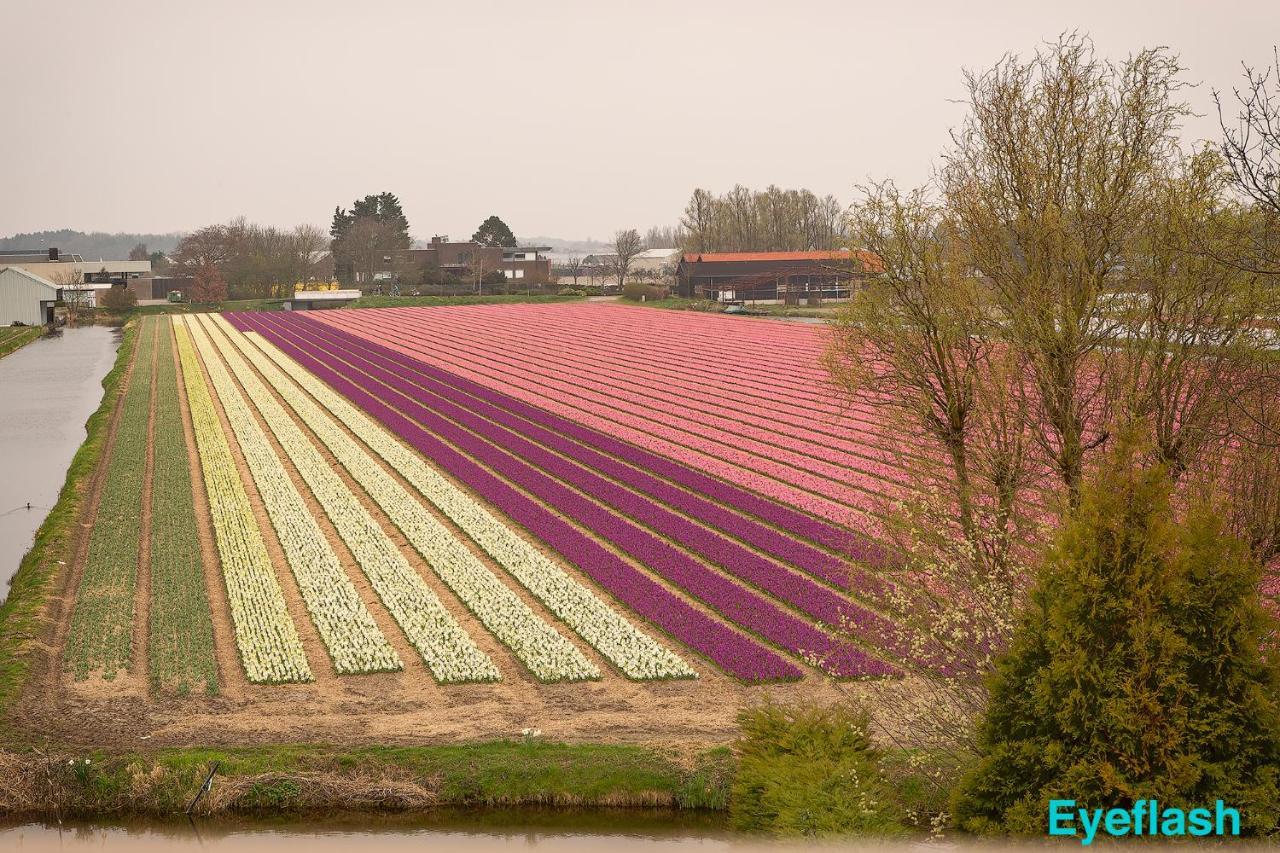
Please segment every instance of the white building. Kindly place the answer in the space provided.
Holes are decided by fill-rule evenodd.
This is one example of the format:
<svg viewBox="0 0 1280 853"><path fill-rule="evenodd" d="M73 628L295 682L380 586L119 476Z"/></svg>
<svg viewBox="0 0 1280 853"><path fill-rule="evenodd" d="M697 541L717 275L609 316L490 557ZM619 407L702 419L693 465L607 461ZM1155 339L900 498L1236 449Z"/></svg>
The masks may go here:
<svg viewBox="0 0 1280 853"><path fill-rule="evenodd" d="M54 303L59 300L59 288L51 282L19 267L0 268L0 327L18 323L35 326L53 322Z"/></svg>

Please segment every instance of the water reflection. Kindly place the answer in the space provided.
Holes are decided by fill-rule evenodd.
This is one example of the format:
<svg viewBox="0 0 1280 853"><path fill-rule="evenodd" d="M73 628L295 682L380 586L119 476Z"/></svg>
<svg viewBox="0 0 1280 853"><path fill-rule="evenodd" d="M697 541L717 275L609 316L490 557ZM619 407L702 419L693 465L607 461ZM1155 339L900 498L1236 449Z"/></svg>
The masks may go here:
<svg viewBox="0 0 1280 853"><path fill-rule="evenodd" d="M0 600L8 594L8 583L38 528L56 500L72 458L85 437L84 423L102 401L102 379L112 367L120 338L119 330L100 326L64 329L60 335L42 338L0 360L0 579Z"/></svg>

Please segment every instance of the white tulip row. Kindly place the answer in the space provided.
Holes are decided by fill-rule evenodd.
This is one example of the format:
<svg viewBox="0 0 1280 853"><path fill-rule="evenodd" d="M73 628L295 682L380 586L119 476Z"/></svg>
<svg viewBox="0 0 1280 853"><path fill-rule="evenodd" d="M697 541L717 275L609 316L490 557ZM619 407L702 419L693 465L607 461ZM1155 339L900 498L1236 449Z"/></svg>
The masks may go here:
<svg viewBox="0 0 1280 853"><path fill-rule="evenodd" d="M447 526L438 519L315 404L246 341L245 336L221 320L222 325L260 371L380 507L450 589L500 641L504 643L537 679L549 682L594 679L602 675L596 665L506 586Z"/></svg>
<svg viewBox="0 0 1280 853"><path fill-rule="evenodd" d="M175 329L185 388L214 529L215 538L232 617L238 650L249 681L258 683L273 683L311 681L312 673L274 572L267 552L192 345L184 327L178 324Z"/></svg>
<svg viewBox="0 0 1280 853"><path fill-rule="evenodd" d="M277 364L408 481L532 593L539 600L631 679L656 679L697 677L691 667L673 652L656 642L611 608L600 597L565 572L521 536L445 478L383 428L256 333L247 335L236 332L224 318L217 321L232 332L234 340L258 366L265 359L248 345L250 339ZM320 409L281 377L278 382L262 366L258 367L339 457L334 445L348 443L355 448L353 452L368 457L358 445L320 413ZM312 420L323 421L328 427L313 426Z"/></svg>
<svg viewBox="0 0 1280 853"><path fill-rule="evenodd" d="M404 668L400 659L376 624L259 424L198 323L189 321L185 324L203 361L208 376L226 414L308 610L338 674L394 671Z"/></svg>
<svg viewBox="0 0 1280 853"><path fill-rule="evenodd" d="M205 314L206 330L248 396L315 496L364 571L376 593L419 652L437 681L452 683L499 680L500 674L492 660L478 648L418 573L410 566L400 551L249 366Z"/></svg>

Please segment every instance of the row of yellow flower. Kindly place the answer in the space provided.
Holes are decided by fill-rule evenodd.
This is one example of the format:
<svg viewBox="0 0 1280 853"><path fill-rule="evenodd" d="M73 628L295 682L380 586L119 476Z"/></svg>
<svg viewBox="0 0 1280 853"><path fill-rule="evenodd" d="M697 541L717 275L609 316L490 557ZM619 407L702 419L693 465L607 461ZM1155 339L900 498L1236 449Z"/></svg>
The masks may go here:
<svg viewBox="0 0 1280 853"><path fill-rule="evenodd" d="M233 374L310 489L369 580L371 586L423 658L437 680L444 682L495 681L500 677L497 667L453 618L435 594L316 448L214 323L205 315L205 328Z"/></svg>
<svg viewBox="0 0 1280 853"><path fill-rule="evenodd" d="M489 554L538 599L630 678L643 679L695 677L695 673L682 659L631 624L586 587L568 575L512 529L442 476L373 421L258 335L244 336L220 316L216 321L354 477L383 507L396 506L399 511L389 514L413 541L411 531L421 526L420 517L439 524L349 436L322 411L320 405L356 435ZM321 403L317 406L281 373L281 369ZM547 678L534 663L522 657L538 677ZM418 547L434 566L439 558ZM514 650L521 648L499 634ZM463 547L460 554L475 560ZM478 562L475 567L492 577ZM447 529L440 532L452 542Z"/></svg>
<svg viewBox="0 0 1280 853"><path fill-rule="evenodd" d="M442 523L313 404L304 403L298 391L287 383L259 354L253 363L268 378L365 491L378 504L440 578L494 636L506 645L537 679L548 682L599 679L600 669L567 639L530 608ZM222 321L229 335L244 337ZM245 355L254 356L248 347Z"/></svg>
<svg viewBox="0 0 1280 853"><path fill-rule="evenodd" d="M261 683L312 681L311 670L289 613L220 422L203 377L203 373L186 328L179 324L175 329L187 397L213 523L216 542L233 621L237 645L249 681Z"/></svg>
<svg viewBox="0 0 1280 853"><path fill-rule="evenodd" d="M181 317L204 363L205 370L219 398L309 612L339 674L400 670L404 665L379 628L340 563L302 497L232 379L222 365L200 325Z"/></svg>

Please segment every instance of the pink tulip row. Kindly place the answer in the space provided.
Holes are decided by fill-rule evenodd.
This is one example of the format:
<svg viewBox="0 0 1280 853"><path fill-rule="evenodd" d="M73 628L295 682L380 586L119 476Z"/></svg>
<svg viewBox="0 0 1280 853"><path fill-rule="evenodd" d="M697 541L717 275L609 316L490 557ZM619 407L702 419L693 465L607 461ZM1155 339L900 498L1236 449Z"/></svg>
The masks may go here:
<svg viewBox="0 0 1280 853"><path fill-rule="evenodd" d="M891 641L894 635L883 618L829 589L696 524L629 487L608 480L587 467L548 450L525 435L539 435L530 423L467 394L385 347L295 315L270 316L255 327L315 371L321 366L362 390L352 399L429 454L476 488L488 481L473 466L480 461L493 473L630 556L736 624L800 657L818 656L838 675L854 677L896 674L895 667L832 638L811 620L850 622L871 641ZM539 535L554 533L544 519L529 528ZM395 414L406 416L436 437L431 440ZM356 393L350 384L342 393ZM625 592L614 583L615 595ZM708 565L720 565L723 575Z"/></svg>
<svg viewBox="0 0 1280 853"><path fill-rule="evenodd" d="M863 524L850 508L874 516L891 490L886 480L858 472L842 472L843 482L807 470L799 457L764 442L745 440L740 434L730 433L723 439L707 437L723 435L724 430L710 430L681 418L677 411L656 418L640 406L622 403L593 389L581 387L570 381L543 377L531 377L513 367L491 362L483 349L464 350L460 342L444 337L445 328L425 328L407 333L409 338L443 337L450 346L432 346L389 339L386 323L371 328L364 322L335 316L324 321L446 368L511 395L684 462L701 467L774 498L787 501L841 524ZM360 314L366 312L332 312L336 315Z"/></svg>
<svg viewBox="0 0 1280 853"><path fill-rule="evenodd" d="M838 437L818 429L817 418L770 413L767 417L756 414L760 407L720 400L672 371L664 370L659 378L641 365L624 364L618 353L579 353L554 342L539 344L535 336L521 335L518 347L511 344L509 330L497 328L464 329L452 326L447 344L414 336L413 329L387 329L385 341L408 345L423 357L432 357L456 350L455 343L473 350L484 345L487 362L532 376L554 377L553 364L569 355L576 379L590 383L598 392L609 397L620 411L654 412L663 415L677 415L705 431L717 431L758 441L787 454L779 459L841 482L853 474L864 473L901 485L907 485L895 454L879 446L880 437L850 420L842 424L846 434Z"/></svg>

